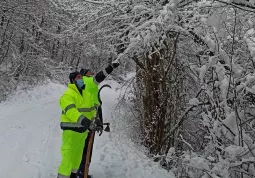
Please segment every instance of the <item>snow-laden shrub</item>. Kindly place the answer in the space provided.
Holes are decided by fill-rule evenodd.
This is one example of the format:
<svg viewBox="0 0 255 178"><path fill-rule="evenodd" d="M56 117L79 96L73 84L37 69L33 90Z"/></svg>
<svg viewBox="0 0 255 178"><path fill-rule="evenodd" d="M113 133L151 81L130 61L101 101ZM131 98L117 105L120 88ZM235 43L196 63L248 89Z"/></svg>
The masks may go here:
<svg viewBox="0 0 255 178"><path fill-rule="evenodd" d="M137 96L142 98L139 102L142 113L141 121L145 126L145 138L151 141L148 147L155 144L161 148L151 149L157 153L155 160L159 160L163 167L174 169L178 177L204 177L227 177L235 178L254 177L254 130L254 107L255 101L254 88L254 35L252 22L254 14L235 6L243 1L226 1L222 4L216 1L201 1L182 6L178 6L179 1L170 1L156 10L148 6L135 6L134 11L138 13L137 8L142 12L146 11L150 18L146 21L130 25L131 29L128 35L130 42L120 59L133 58L139 68L138 75L149 79L138 83L140 90ZM184 81L177 99L181 101L180 107L169 107L174 105L167 105L168 109L164 112L177 112L174 118L170 120L170 114L163 117L147 117L145 113L149 111L152 116L158 116L162 108L166 105L165 98L171 98L161 87L165 80L160 80L168 68L165 59L171 59L172 55L167 57L163 54L172 54L173 49L176 49L176 54L173 59L182 65L171 65L175 69L181 69L177 76L185 76L180 80L172 80L167 77L167 92L180 85L179 81ZM168 154L171 147L175 148L175 152L169 162ZM164 129L164 142L157 142L163 137L156 135ZM164 45L168 42L173 45L176 41L176 48L171 48L171 45ZM159 124L164 119L171 122L165 122L163 126ZM160 107L151 107L158 105L152 102L161 103ZM177 73L171 73L173 77ZM143 100L148 98L152 100Z"/></svg>

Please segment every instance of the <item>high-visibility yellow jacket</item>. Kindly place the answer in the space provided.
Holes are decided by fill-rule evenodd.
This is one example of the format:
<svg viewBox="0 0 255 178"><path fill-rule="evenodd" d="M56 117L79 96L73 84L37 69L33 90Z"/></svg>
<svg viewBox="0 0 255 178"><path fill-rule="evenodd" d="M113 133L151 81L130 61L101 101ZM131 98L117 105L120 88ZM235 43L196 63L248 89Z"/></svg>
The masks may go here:
<svg viewBox="0 0 255 178"><path fill-rule="evenodd" d="M82 90L82 95L76 86L77 85L69 83L67 89L64 93L60 99L59 103L62 110L61 121L60 125L63 130L72 130L78 132L85 132L89 126L86 128L81 124L84 119L92 120L96 117L97 107L99 104L98 97L98 86L97 82L94 81L94 77L88 77L84 76L83 78L85 86L85 90Z"/></svg>
<svg viewBox="0 0 255 178"><path fill-rule="evenodd" d="M105 69L99 72L93 77L83 76L84 83L85 85L85 89L83 89L81 94L75 84L68 83L68 88L60 99L60 107L62 108L61 123L61 129L66 130L72 130L78 132L85 132L88 128L90 124L90 120L93 120L96 116L97 112L97 108L100 104L98 97L98 84L104 80L113 70L113 66L108 65Z"/></svg>

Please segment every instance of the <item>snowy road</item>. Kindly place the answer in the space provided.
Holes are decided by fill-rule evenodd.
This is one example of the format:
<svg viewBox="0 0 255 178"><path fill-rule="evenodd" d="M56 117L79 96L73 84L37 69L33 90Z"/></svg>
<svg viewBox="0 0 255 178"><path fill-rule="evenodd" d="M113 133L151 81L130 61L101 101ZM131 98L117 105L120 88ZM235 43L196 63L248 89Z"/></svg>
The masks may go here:
<svg viewBox="0 0 255 178"><path fill-rule="evenodd" d="M0 104L0 178L56 178L57 174L57 169L60 159L61 131L59 125L60 109L58 105L58 101L59 97L65 89L65 86L51 83L35 88L28 92L20 92L15 94L12 98L5 102ZM112 115L114 106L117 102L118 93L113 89L104 89L102 92L103 107L104 117L107 122L111 122L112 126L110 133L105 133L100 137L96 136L90 172L96 178L173 178L174 176L159 167L158 164L153 162L140 152L130 143L119 139L118 128L114 127L115 117ZM111 81L113 88L118 85Z"/></svg>

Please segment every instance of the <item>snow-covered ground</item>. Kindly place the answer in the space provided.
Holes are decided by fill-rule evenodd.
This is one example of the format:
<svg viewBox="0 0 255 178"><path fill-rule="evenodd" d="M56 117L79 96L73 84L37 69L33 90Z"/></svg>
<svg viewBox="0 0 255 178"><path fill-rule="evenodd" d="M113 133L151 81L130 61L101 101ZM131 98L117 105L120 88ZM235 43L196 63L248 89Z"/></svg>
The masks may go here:
<svg viewBox="0 0 255 178"><path fill-rule="evenodd" d="M57 170L60 160L61 131L59 125L61 111L58 105L58 100L66 87L62 85L51 83L36 87L28 92L22 91L18 92L6 102L0 103L0 178L57 178ZM104 118L106 122L112 122L111 133L104 133L100 138L97 134L95 141L91 166L90 167L90 173L96 178L175 178L172 174L160 168L158 164L149 159L140 151L126 138L120 139L120 135L121 128L116 128L121 124L114 124L116 121L114 107L117 103L118 94L119 92L115 90L119 84L112 81L108 81L114 89L105 88L102 92L103 108Z"/></svg>

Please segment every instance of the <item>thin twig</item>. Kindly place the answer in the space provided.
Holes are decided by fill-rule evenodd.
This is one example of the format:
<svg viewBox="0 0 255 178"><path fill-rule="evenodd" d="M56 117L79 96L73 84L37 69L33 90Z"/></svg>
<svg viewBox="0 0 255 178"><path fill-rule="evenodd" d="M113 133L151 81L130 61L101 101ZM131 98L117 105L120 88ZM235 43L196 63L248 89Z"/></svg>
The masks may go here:
<svg viewBox="0 0 255 178"><path fill-rule="evenodd" d="M220 0L215 0L221 3L228 4L226 5L231 5L235 7L244 11L246 11L250 12L255 13L255 11L253 10L252 10L245 8L239 6L241 5L238 5L231 3Z"/></svg>

